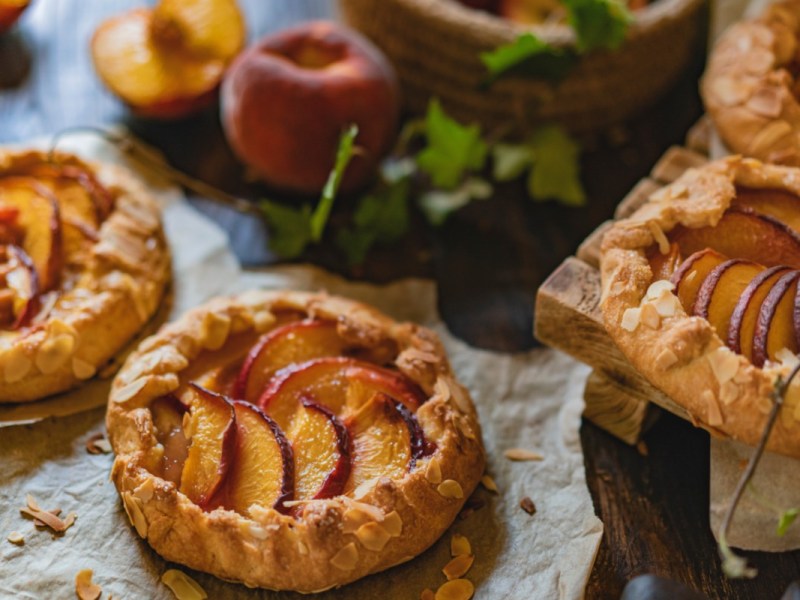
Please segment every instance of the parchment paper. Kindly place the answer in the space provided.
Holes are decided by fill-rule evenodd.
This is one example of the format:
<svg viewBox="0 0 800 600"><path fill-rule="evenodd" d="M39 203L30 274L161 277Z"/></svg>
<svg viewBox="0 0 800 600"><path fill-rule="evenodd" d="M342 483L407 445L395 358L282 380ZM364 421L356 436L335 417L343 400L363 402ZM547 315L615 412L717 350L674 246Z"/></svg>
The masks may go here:
<svg viewBox="0 0 800 600"><path fill-rule="evenodd" d="M350 283L309 266L293 266L242 275L235 287L323 289L369 302L396 318L413 320L433 327L442 337L458 377L470 390L480 413L491 473L501 491L496 497L480 487L473 497L485 505L457 523L427 551L410 562L337 590L318 595L320 599L347 598L351 600L417 598L424 587L435 589L446 580L440 570L449 559L449 540L454 531L469 536L476 559L467 577L476 584L476 598L532 599L581 598L602 534L602 523L596 518L586 484L578 431L583 407L582 393L588 368L553 350L542 350L508 356L472 348L451 336L437 315L435 285L429 281L405 280L383 287ZM112 456L87 454L84 444L92 434L103 431L103 407L81 413L3 429L0 445L0 596L19 598L72 598L76 571L90 567L105 593L126 599L167 599L173 596L158 578L171 566L156 555L129 525L114 487L108 479ZM208 295L208 282L239 274L224 253L217 250L185 262L178 273L179 305L185 306ZM17 511L31 492L43 507L78 512L77 523L60 539L37 529ZM253 590L190 571L212 599L240 598L277 599L300 598L297 594ZM181 256L183 244L194 244L200 236L192 223L202 226L207 236L214 226L195 215L169 231L175 254ZM542 453L544 461L511 463L501 453L511 447L524 447ZM25 545L19 548L4 540L12 530L25 534ZM523 496L532 498L538 510L531 517L518 506Z"/></svg>

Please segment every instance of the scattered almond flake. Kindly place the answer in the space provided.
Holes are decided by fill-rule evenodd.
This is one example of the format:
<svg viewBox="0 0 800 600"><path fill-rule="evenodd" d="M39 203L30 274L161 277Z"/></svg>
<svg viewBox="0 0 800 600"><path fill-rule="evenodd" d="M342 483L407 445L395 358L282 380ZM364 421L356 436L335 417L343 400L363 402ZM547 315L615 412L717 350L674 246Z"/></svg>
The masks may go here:
<svg viewBox="0 0 800 600"><path fill-rule="evenodd" d="M7 537L7 539L10 543L18 545L24 545L24 536L20 533L15 531L10 533Z"/></svg>
<svg viewBox="0 0 800 600"><path fill-rule="evenodd" d="M85 569L78 572L75 578L75 589L77 597L81 600L98 600L102 594L102 588L92 582L93 571L90 569Z"/></svg>
<svg viewBox="0 0 800 600"><path fill-rule="evenodd" d="M734 402L739 396L739 392L740 390L737 384L733 381L729 381L720 386L719 398L723 405L728 405Z"/></svg>
<svg viewBox="0 0 800 600"><path fill-rule="evenodd" d="M383 526L392 537L397 537L401 535L403 525L401 517L397 511L393 511L387 514L383 522Z"/></svg>
<svg viewBox="0 0 800 600"><path fill-rule="evenodd" d="M520 500L520 506L524 511L530 515L534 515L537 509L534 503L530 497L526 496Z"/></svg>
<svg viewBox="0 0 800 600"><path fill-rule="evenodd" d="M679 299L675 296L668 292L663 294L654 300L653 304L658 314L662 317L671 317L675 315L680 305Z"/></svg>
<svg viewBox="0 0 800 600"><path fill-rule="evenodd" d="M463 554L455 557L445 565L442 571L449 581L451 580L460 578L468 572L474 561L474 555Z"/></svg>
<svg viewBox="0 0 800 600"><path fill-rule="evenodd" d="M641 308L640 317L641 323L652 329L659 329L661 322L661 318L655 306L651 303L645 303Z"/></svg>
<svg viewBox="0 0 800 600"><path fill-rule="evenodd" d="M655 242L658 244L660 253L664 255L668 254L670 250L670 245L668 239L659 225L653 221L649 221L647 224L648 228L653 236Z"/></svg>
<svg viewBox="0 0 800 600"><path fill-rule="evenodd" d="M641 317L641 309L637 307L626 309L623 314L620 325L625 330L631 332L635 331L639 325Z"/></svg>
<svg viewBox="0 0 800 600"><path fill-rule="evenodd" d="M341 570L348 571L353 570L358 560L358 551L355 544L351 542L343 548L333 557L329 561L331 565Z"/></svg>
<svg viewBox="0 0 800 600"><path fill-rule="evenodd" d="M644 440L639 440L636 445L636 448L638 452L641 456L645 456L645 457L649 455L649 450L647 445Z"/></svg>
<svg viewBox="0 0 800 600"><path fill-rule="evenodd" d="M155 481L153 477L148 477L138 486L133 490L133 496L144 502L149 502L154 493Z"/></svg>
<svg viewBox="0 0 800 600"><path fill-rule="evenodd" d="M376 478L371 479L364 482L357 487L355 489L352 493L352 497L356 499L362 498L368 494L377 484L380 478L376 476Z"/></svg>
<svg viewBox="0 0 800 600"><path fill-rule="evenodd" d="M451 539L450 546L451 556L455 557L463 555L471 555L472 553L470 542L466 537L460 534L454 534Z"/></svg>
<svg viewBox="0 0 800 600"><path fill-rule="evenodd" d="M283 502L283 506L287 508L290 508L302 505L309 503L309 500L294 500L292 501L285 501Z"/></svg>
<svg viewBox="0 0 800 600"><path fill-rule="evenodd" d="M354 533L364 547L371 551L380 552L389 541L392 536L382 525L376 522L371 522L363 525Z"/></svg>
<svg viewBox="0 0 800 600"><path fill-rule="evenodd" d="M77 513L73 512L68 513L68 514L64 520L65 530L71 527L75 522L77 518Z"/></svg>
<svg viewBox="0 0 800 600"><path fill-rule="evenodd" d="M657 280L650 285L646 293L646 297L651 300L659 299L663 295L667 295L675 289L675 285L669 280Z"/></svg>
<svg viewBox="0 0 800 600"><path fill-rule="evenodd" d="M421 592L420 596L420 600L435 600L435 594L431 589L427 588Z"/></svg>
<svg viewBox="0 0 800 600"><path fill-rule="evenodd" d="M178 600L203 600L207 598L207 595L203 588L193 579L181 571L176 569L170 569L163 573L161 580L173 593Z"/></svg>
<svg viewBox="0 0 800 600"><path fill-rule="evenodd" d="M686 284L690 283L691 281L697 277L697 273L699 273L695 270L693 270L684 278L683 282Z"/></svg>
<svg viewBox="0 0 800 600"><path fill-rule="evenodd" d="M513 448L505 451L504 456L508 459L514 461L541 461L544 457L538 453L530 450L519 448Z"/></svg>
<svg viewBox="0 0 800 600"><path fill-rule="evenodd" d="M450 388L446 380L442 377L437 377L436 381L434 385L434 395L441 397L444 402L450 399L451 393Z"/></svg>
<svg viewBox="0 0 800 600"><path fill-rule="evenodd" d="M783 347L777 352L775 356L778 361L780 361L783 366L792 369L800 362L800 357L787 348Z"/></svg>
<svg viewBox="0 0 800 600"><path fill-rule="evenodd" d="M437 488L438 493L445 498L454 498L458 499L463 498L463 490L459 482L452 479L446 479Z"/></svg>
<svg viewBox="0 0 800 600"><path fill-rule="evenodd" d="M124 508L129 520L136 530L140 537L147 538L148 524L140 505L141 501L133 496L130 492L123 492L121 496Z"/></svg>
<svg viewBox="0 0 800 600"><path fill-rule="evenodd" d="M48 527L55 533L63 533L68 527L66 523L57 516L47 511L35 511L28 508L23 508L19 510L22 514L40 522L44 526Z"/></svg>
<svg viewBox="0 0 800 600"><path fill-rule="evenodd" d="M108 454L113 451L109 442L105 437L104 433L98 432L91 436L86 443L86 449L89 454L97 455L98 454Z"/></svg>
<svg viewBox="0 0 800 600"><path fill-rule="evenodd" d="M668 348L664 348L655 359L655 366L661 370L666 370L675 365L678 361L678 357L672 350Z"/></svg>
<svg viewBox="0 0 800 600"><path fill-rule="evenodd" d="M704 390L700 397L707 406L707 421L708 425L715 427L723 424L723 419L718 402L713 393L709 390Z"/></svg>
<svg viewBox="0 0 800 600"><path fill-rule="evenodd" d="M57 517L59 517L62 511L60 508L56 508L56 509L48 511L43 511L49 513ZM35 526L40 527L48 527L45 523L38 519L34 518L33 522Z"/></svg>
<svg viewBox="0 0 800 600"><path fill-rule="evenodd" d="M469 580L463 579L454 579L443 584L436 592L434 596L435 600L469 600L474 595L474 586Z"/></svg>
<svg viewBox="0 0 800 600"><path fill-rule="evenodd" d="M488 490L496 494L500 492L499 491L495 482L492 477L487 474L484 474L481 479L481 484Z"/></svg>
<svg viewBox="0 0 800 600"><path fill-rule="evenodd" d="M721 385L733 379L739 369L739 357L725 346L722 346L706 355L715 377L719 383Z"/></svg>
<svg viewBox="0 0 800 600"><path fill-rule="evenodd" d="M30 494L26 494L26 505L32 510L36 511L40 511L41 509L38 504L34 497Z"/></svg>
<svg viewBox="0 0 800 600"><path fill-rule="evenodd" d="M435 457L432 457L428 462L425 473L426 480L433 484L439 484L442 480L442 476L440 464L439 460Z"/></svg>

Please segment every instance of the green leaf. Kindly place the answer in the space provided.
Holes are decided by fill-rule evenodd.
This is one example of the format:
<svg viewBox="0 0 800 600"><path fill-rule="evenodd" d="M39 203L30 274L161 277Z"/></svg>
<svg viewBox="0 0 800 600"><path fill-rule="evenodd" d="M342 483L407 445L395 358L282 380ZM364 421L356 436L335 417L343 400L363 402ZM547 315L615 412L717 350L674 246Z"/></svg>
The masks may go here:
<svg viewBox="0 0 800 600"><path fill-rule="evenodd" d="M800 513L800 509L794 508L785 511L781 514L777 528L777 535L782 537L786 533L789 527L793 524L797 517Z"/></svg>
<svg viewBox="0 0 800 600"><path fill-rule="evenodd" d="M499 47L492 51L480 54L480 59L487 68L489 77L486 83L490 84L500 77L507 76L519 76L539 78L551 81L561 81L577 61L577 55L571 50L552 46L530 33L526 33L519 36L514 42Z"/></svg>
<svg viewBox="0 0 800 600"><path fill-rule="evenodd" d="M576 32L578 50L582 53L588 52L598 48L615 49L619 47L625 39L628 28L633 18L626 6L621 0L562 0L568 14L567 18L568 22Z"/></svg>
<svg viewBox="0 0 800 600"><path fill-rule="evenodd" d="M351 266L363 263L370 248L377 243L390 243L402 237L408 230L409 220L408 201L410 190L410 178L406 176L389 182L378 193L365 196L361 199L353 217L353 227L340 231L336 239L338 247L344 251Z"/></svg>
<svg viewBox="0 0 800 600"><path fill-rule="evenodd" d="M436 187L447 189L454 189L463 178L465 171L478 171L484 166L488 150L487 144L482 140L480 126L476 124L465 126L446 115L437 99L433 99L429 104L426 119L425 133L427 138L427 146L417 155L417 163L431 178Z"/></svg>
<svg viewBox="0 0 800 600"><path fill-rule="evenodd" d="M268 200L263 200L258 204L270 226L270 247L277 255L283 258L294 258L300 255L312 239L311 226L311 209L306 205L299 209L285 206Z"/></svg>
<svg viewBox="0 0 800 600"><path fill-rule="evenodd" d="M493 178L497 181L510 181L519 177L534 164L534 155L532 149L526 145L522 144L509 144L497 143L492 150L493 158Z"/></svg>
<svg viewBox="0 0 800 600"><path fill-rule="evenodd" d="M435 226L442 225L452 213L465 206L475 199L486 199L490 197L493 191L491 184L484 179L476 178L469 178L455 190L432 190L421 195L418 200L419 206L429 223Z"/></svg>
<svg viewBox="0 0 800 600"><path fill-rule="evenodd" d="M567 205L578 206L585 204L586 199L585 192L580 181L579 145L558 126L549 125L540 128L532 136L529 143L533 153L535 162L527 181L529 195L536 200L556 199Z"/></svg>
<svg viewBox="0 0 800 600"><path fill-rule="evenodd" d="M310 224L311 240L315 242L320 241L345 171L353 155L354 140L358 134L358 127L352 123L341 135L336 155L335 164L324 186L320 200L311 217Z"/></svg>

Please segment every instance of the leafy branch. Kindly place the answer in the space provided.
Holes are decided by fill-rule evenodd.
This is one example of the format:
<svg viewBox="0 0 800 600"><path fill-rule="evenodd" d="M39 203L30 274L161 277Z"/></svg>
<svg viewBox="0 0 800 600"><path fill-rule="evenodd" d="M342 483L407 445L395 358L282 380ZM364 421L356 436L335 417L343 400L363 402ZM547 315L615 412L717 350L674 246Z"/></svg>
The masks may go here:
<svg viewBox="0 0 800 600"><path fill-rule="evenodd" d="M759 442L750 458L746 468L735 489L718 534L718 548L722 561L723 572L730 578L752 578L756 576L758 570L748 566L746 558L736 554L728 544L727 537L735 511L754 474L766 447L769 438L784 402L786 394L791 383L800 370L800 362L792 370L785 381L780 374L776 379L772 393L773 404ZM779 523L779 531L785 531L797 515L797 511L793 510L794 516L788 515L782 517Z"/></svg>

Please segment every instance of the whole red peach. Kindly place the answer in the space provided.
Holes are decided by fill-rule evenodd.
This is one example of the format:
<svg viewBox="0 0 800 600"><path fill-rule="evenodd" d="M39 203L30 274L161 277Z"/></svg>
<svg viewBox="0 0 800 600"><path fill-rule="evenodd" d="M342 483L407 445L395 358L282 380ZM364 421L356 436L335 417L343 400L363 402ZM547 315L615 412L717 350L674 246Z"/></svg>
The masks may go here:
<svg viewBox="0 0 800 600"><path fill-rule="evenodd" d="M223 81L221 97L222 122L227 139L237 156L268 184L284 190L306 194L317 194L322 189L333 165L340 135L349 124L355 123L360 130L355 144L362 150L351 160L342 183L342 190L346 192L360 187L368 181L395 138L400 105L397 79L394 69L380 50L359 33L331 22L320 21L306 23L264 38L243 52L232 64Z"/></svg>

